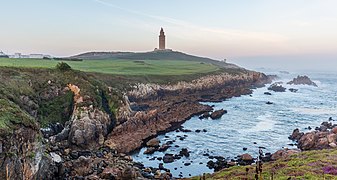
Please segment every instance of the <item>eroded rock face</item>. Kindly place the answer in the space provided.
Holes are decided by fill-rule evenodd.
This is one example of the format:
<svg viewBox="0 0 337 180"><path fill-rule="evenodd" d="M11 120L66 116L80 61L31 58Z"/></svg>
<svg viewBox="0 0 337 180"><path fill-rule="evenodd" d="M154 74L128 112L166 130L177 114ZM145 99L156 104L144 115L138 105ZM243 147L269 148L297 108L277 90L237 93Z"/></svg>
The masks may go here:
<svg viewBox="0 0 337 180"><path fill-rule="evenodd" d="M317 87L317 84L312 81L308 76L298 76L291 81L286 84L297 85L308 85Z"/></svg>
<svg viewBox="0 0 337 180"><path fill-rule="evenodd" d="M5 135L0 137L0 142L2 142L0 157L0 179L13 179L17 180L30 179L36 179L33 177L37 177L46 178L48 175L48 173L53 173L52 171L57 169L52 169L53 164L50 158L45 156L43 152L42 144L38 141L39 131L35 128L22 126L15 130L13 134ZM46 172L43 172L43 169L46 169Z"/></svg>
<svg viewBox="0 0 337 180"><path fill-rule="evenodd" d="M108 134L108 128L111 124L111 120L108 115L100 110L93 108L87 108L81 107L75 111L70 128L68 140L73 144L79 147L91 149L94 149L102 145L103 145L105 136Z"/></svg>

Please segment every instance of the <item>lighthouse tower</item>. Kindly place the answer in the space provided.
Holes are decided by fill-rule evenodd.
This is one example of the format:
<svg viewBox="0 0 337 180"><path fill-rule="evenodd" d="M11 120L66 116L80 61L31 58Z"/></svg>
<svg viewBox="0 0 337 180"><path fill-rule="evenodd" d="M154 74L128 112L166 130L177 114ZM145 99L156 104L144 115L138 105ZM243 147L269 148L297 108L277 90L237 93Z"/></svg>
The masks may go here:
<svg viewBox="0 0 337 180"><path fill-rule="evenodd" d="M163 28L161 28L159 38L159 50L165 50L165 34Z"/></svg>

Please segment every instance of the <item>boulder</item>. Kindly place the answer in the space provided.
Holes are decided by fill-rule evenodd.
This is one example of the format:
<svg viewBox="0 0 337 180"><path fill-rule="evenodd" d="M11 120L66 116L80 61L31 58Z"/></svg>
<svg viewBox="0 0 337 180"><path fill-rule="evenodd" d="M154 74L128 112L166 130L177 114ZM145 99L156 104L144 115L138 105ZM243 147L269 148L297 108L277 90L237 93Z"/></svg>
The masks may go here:
<svg viewBox="0 0 337 180"><path fill-rule="evenodd" d="M317 87L317 84L312 81L308 76L298 76L291 81L286 84L297 85L308 85Z"/></svg>
<svg viewBox="0 0 337 180"><path fill-rule="evenodd" d="M273 95L269 92L264 92L265 95Z"/></svg>
<svg viewBox="0 0 337 180"><path fill-rule="evenodd" d="M253 158L250 154L246 153L246 154L241 155L241 159L244 161L252 161L253 159Z"/></svg>
<svg viewBox="0 0 337 180"><path fill-rule="evenodd" d="M297 129L293 130L293 131L292 135L288 137L290 140L297 141L304 135L304 133L299 131L298 127Z"/></svg>
<svg viewBox="0 0 337 180"><path fill-rule="evenodd" d="M337 127L333 127L335 128L332 128L331 132L335 134L337 134Z"/></svg>
<svg viewBox="0 0 337 180"><path fill-rule="evenodd" d="M328 142L331 143L336 143L337 137L337 135L333 133L332 133L328 135L327 138Z"/></svg>
<svg viewBox="0 0 337 180"><path fill-rule="evenodd" d="M159 147L159 144L160 142L158 138L154 138L150 140L145 144L149 147Z"/></svg>
<svg viewBox="0 0 337 180"><path fill-rule="evenodd" d="M315 145L318 139L318 136L314 133L316 132L309 132L311 133L307 133L302 136L298 142L298 148L300 148L302 150L310 150L316 147L315 146Z"/></svg>
<svg viewBox="0 0 337 180"><path fill-rule="evenodd" d="M289 91L295 93L299 90L298 89L290 88Z"/></svg>
<svg viewBox="0 0 337 180"><path fill-rule="evenodd" d="M174 162L174 155L172 154L165 154L163 158L163 162L166 163L170 163Z"/></svg>
<svg viewBox="0 0 337 180"><path fill-rule="evenodd" d="M285 92L286 88L283 87L280 82L275 82L277 83L274 83L268 87L268 91L269 90L276 92Z"/></svg>
<svg viewBox="0 0 337 180"><path fill-rule="evenodd" d="M182 148L182 149L179 153L179 155L187 157L191 156L190 155L190 154L187 148Z"/></svg>
<svg viewBox="0 0 337 180"><path fill-rule="evenodd" d="M147 148L144 152L144 154L153 154L156 150L156 148L152 147Z"/></svg>
<svg viewBox="0 0 337 180"><path fill-rule="evenodd" d="M227 113L227 111L222 109L220 110L218 110L211 113L211 117L214 121L214 119L218 119L222 117L223 115Z"/></svg>
<svg viewBox="0 0 337 180"><path fill-rule="evenodd" d="M271 159L271 160L275 161L280 159L282 158L286 158L294 154L296 154L300 152L300 150L296 149L281 149L283 150L278 150L278 151L272 154Z"/></svg>

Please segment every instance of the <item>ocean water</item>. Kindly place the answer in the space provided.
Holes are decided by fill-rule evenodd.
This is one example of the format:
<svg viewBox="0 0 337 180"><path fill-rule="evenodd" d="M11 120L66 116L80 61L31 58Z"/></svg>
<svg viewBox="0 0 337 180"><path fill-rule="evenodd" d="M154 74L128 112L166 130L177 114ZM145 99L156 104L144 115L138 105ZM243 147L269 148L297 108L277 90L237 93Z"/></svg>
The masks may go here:
<svg viewBox="0 0 337 180"><path fill-rule="evenodd" d="M231 159L241 154L248 153L256 157L258 153L258 147L265 147L264 152L274 152L285 147L290 148L296 148L288 138L294 129L298 128L302 131L307 131L308 126L314 128L320 125L324 121L328 121L329 117L337 120L337 73L318 73L290 72L290 74L286 74L278 72L264 72L267 74L277 74L280 78L277 82L282 81L287 89L292 88L298 89L298 92L294 93L289 91L283 92L271 92L271 96L263 94L268 91L267 87L259 88L254 90L252 95L246 95L229 99L220 103L206 103L204 104L214 105L214 110L225 109L229 112L218 120L205 119L201 120L196 116L192 118L183 124L184 128L193 131L188 133L180 132L170 132L158 137L162 143L169 141L175 140L174 144L165 152L157 152L152 155L144 155L145 147L133 155L134 160L142 163L146 166L157 167L162 161L149 159L156 157L163 157L165 153L178 154L182 148L187 148L190 152L190 158L185 157L172 163L164 164L164 167L170 170L174 177L179 177L179 175L186 177L194 176L214 172L205 165L210 159L202 155L205 153L216 156L219 155ZM307 75L319 86L317 87L302 85L287 85L286 83L298 75ZM196 133L197 128L198 130L206 129L207 132ZM181 141L178 136L183 136L187 136L185 140ZM184 163L191 163L191 166L184 166ZM271 105L266 104L267 101L275 103ZM245 152L242 148L248 148ZM180 147L173 147L176 145Z"/></svg>

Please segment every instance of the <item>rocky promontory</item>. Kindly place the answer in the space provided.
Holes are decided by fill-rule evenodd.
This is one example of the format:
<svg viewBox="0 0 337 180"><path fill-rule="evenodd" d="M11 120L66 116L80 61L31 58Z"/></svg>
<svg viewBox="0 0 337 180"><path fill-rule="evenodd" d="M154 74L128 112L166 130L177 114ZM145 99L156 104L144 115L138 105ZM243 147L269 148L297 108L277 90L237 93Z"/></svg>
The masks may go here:
<svg viewBox="0 0 337 180"><path fill-rule="evenodd" d="M313 86L317 87L317 84L311 80L308 76L298 76L291 81L286 84L295 85L306 85Z"/></svg>
<svg viewBox="0 0 337 180"><path fill-rule="evenodd" d="M225 73L217 75L211 75L200 78L191 82L182 82L172 85L146 84L139 84L132 90L127 93L129 99L134 107L147 107L141 111L133 112L126 122L116 127L108 137L105 143L105 145L124 153L129 153L138 149L150 139L162 133L176 129L183 123L194 115L198 115L214 110L209 106L200 104L199 101L221 101L234 96L238 96L251 93L251 88L259 86L271 81L268 77L263 74L255 72L248 71L235 75ZM212 114L216 118L225 113L225 109L217 112L220 115Z"/></svg>

